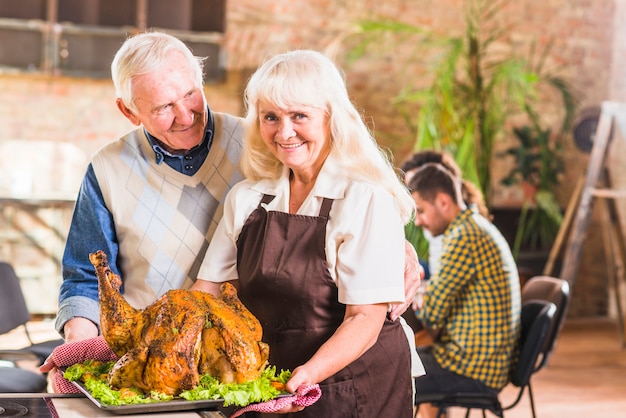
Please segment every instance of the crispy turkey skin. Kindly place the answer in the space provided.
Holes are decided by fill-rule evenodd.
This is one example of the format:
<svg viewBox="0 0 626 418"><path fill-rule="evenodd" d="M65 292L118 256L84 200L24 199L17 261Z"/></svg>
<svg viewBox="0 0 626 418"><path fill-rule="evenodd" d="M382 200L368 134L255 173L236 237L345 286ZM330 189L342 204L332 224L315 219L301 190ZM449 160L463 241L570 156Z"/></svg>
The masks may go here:
<svg viewBox="0 0 626 418"><path fill-rule="evenodd" d="M104 251L98 251L89 255L97 274L100 309L100 323L103 336L112 351L120 357L109 374L109 383L113 388L138 387L145 391L153 390L170 395L176 395L197 385L201 374L210 374L225 383L241 383L257 379L266 366L270 348L261 341L262 331L260 323L238 299L235 288L229 283L222 284L220 296L216 297L204 292L179 289L169 291L143 310L133 308L120 293L121 278L110 270Z"/></svg>

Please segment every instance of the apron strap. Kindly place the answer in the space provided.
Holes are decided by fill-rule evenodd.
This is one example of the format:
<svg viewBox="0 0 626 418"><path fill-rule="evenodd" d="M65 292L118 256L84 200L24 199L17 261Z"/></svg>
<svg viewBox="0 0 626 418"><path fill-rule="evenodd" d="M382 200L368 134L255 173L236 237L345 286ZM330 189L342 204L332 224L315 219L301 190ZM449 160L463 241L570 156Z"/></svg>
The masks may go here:
<svg viewBox="0 0 626 418"><path fill-rule="evenodd" d="M258 206L260 208L262 204L267 204L271 202L275 197L276 196L272 195L264 194Z"/></svg>
<svg viewBox="0 0 626 418"><path fill-rule="evenodd" d="M332 199L327 198L323 198L323 200L319 214L320 217L328 218L329 217L329 213L331 209L334 200Z"/></svg>
<svg viewBox="0 0 626 418"><path fill-rule="evenodd" d="M320 209L319 216L322 217L328 218L334 199L324 198ZM262 204L268 204L276 197L273 195L264 194L258 206L260 208Z"/></svg>

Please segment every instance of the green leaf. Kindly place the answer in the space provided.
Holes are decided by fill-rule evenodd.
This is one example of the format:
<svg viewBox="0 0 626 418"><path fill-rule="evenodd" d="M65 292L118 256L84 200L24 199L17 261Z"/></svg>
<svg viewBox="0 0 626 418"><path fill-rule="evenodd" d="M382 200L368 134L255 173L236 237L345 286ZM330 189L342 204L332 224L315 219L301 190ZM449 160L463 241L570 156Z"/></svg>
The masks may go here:
<svg viewBox="0 0 626 418"><path fill-rule="evenodd" d="M224 399L224 406L234 405L243 406L256 402L263 402L274 398L282 393L271 382L279 382L284 385L292 375L290 370L282 370L277 374L275 366L267 366L259 378L253 381L240 384L234 383L221 383L215 378L207 374L201 376L199 384L194 388L181 393L179 397L190 401ZM124 397L120 391L110 388L107 379L107 374L116 362L101 362L89 360L84 363L72 365L65 370L64 377L71 381L81 380L91 395L103 404L115 406L159 402L175 399L171 396L154 391L144 395L141 390L129 388L136 394L125 391Z"/></svg>

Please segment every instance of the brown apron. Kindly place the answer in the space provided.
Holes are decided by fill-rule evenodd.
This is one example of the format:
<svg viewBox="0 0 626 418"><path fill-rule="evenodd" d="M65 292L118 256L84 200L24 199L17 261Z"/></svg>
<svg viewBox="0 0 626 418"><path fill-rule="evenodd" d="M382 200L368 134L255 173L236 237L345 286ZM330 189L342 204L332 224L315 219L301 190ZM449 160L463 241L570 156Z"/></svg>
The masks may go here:
<svg viewBox="0 0 626 418"><path fill-rule="evenodd" d="M346 306L338 302L338 290L328 271L325 253L326 224L333 200L324 199L319 216L307 216L275 211L266 211L260 204L270 202L275 196L265 195L259 205L247 219L238 239L237 262L240 286L239 295L242 301L261 322L264 330L263 340L270 345L270 364L282 369L292 370L309 360L322 344L330 338L342 322ZM412 416L412 389L410 371L410 351L406 337L399 322L386 319L378 339L374 346L352 363L321 383L322 396L319 401L294 416L300 417L400 418Z"/></svg>

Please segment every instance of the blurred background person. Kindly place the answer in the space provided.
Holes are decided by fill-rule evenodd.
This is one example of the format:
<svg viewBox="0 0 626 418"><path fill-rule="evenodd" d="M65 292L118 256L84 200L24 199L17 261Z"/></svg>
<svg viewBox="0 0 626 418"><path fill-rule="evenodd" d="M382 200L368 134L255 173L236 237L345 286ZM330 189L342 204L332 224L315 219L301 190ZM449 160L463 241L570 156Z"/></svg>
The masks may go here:
<svg viewBox="0 0 626 418"><path fill-rule="evenodd" d="M517 266L506 240L494 225L473 208L466 205L462 196L462 181L441 164L427 163L415 171L409 181L409 187L416 204L415 222L434 236L443 236L439 268L436 275L431 276L423 296L423 303L416 315L434 339L432 345L417 348L427 373L415 380L420 393L498 392L509 382L511 366L517 359L521 317L521 297ZM436 416L436 409L429 405L423 405L419 408L423 418Z"/></svg>
<svg viewBox="0 0 626 418"><path fill-rule="evenodd" d="M450 154L446 152L433 150L422 150L411 155L400 167L404 175L405 183L409 183L412 176L417 169L427 163L437 163L442 165L448 169L453 175L462 180L462 193L464 202L468 206L475 206L479 213L487 219L492 219L484 200L482 192L475 184L468 180L464 180L461 169ZM441 251L441 236L434 236L413 222L409 222L405 228L405 233L408 241L412 243L416 249L420 262L425 270L425 281L431 276L437 274L439 263L439 258ZM426 244L422 241L426 239Z"/></svg>

